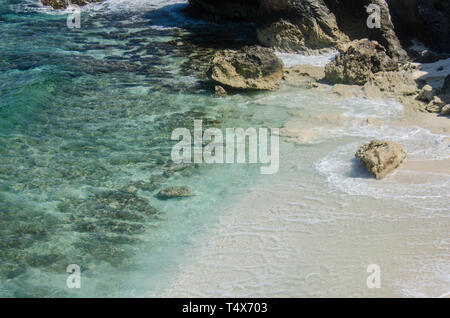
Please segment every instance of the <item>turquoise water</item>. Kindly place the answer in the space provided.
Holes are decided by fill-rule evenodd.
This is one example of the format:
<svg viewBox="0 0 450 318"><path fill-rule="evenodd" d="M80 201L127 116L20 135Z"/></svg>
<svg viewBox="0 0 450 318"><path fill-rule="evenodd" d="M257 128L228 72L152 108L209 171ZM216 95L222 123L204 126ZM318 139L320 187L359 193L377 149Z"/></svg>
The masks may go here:
<svg viewBox="0 0 450 318"><path fill-rule="evenodd" d="M245 107L251 96L234 96L235 102L214 98L189 68L189 56L203 46L202 41L211 37L212 31L196 22L186 19L181 11L187 4L176 2L163 7L161 1L138 1L132 5L117 1L82 9L80 30L66 28L67 12L56 12L40 6L37 1L22 1L8 0L0 4L0 157L0 296L137 296L157 290L175 267L191 234L199 229L227 198L251 181L259 170L252 166L206 166L188 165L178 169L170 159L172 130L178 127L193 128L194 119L203 119L205 127L278 127L287 115L264 107ZM196 195L183 201L163 202L153 196L166 185L186 185L191 187ZM72 291L66 287L66 266L77 263L82 269L82 289ZM241 40L239 33L225 40L237 43L246 39L244 25ZM179 46L171 40L187 42ZM215 39L219 45L223 39Z"/></svg>

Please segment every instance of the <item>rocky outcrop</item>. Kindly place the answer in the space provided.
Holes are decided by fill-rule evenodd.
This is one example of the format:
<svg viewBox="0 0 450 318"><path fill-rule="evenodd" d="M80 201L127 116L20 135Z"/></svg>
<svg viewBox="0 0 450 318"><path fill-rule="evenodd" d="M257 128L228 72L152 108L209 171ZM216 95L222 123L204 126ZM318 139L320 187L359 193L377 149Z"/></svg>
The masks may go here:
<svg viewBox="0 0 450 318"><path fill-rule="evenodd" d="M42 4L44 5L53 7L55 9L63 9L68 7L69 5L69 1L67 0L41 0ZM101 2L104 0L70 0L70 3L73 5L83 6L88 4L91 3L97 2Z"/></svg>
<svg viewBox="0 0 450 318"><path fill-rule="evenodd" d="M328 64L325 68L326 79L333 83L364 85L375 72L397 71L399 68L397 63L386 54L385 48L374 41L370 41L366 39L361 39L342 46L339 49L340 54L336 58L336 59Z"/></svg>
<svg viewBox="0 0 450 318"><path fill-rule="evenodd" d="M444 106L441 110L441 115L448 116L450 115L450 104L448 104Z"/></svg>
<svg viewBox="0 0 450 318"><path fill-rule="evenodd" d="M178 198L183 198L190 197L194 195L191 189L187 187L170 187L163 189L157 194L157 198L161 200L166 200Z"/></svg>
<svg viewBox="0 0 450 318"><path fill-rule="evenodd" d="M389 5L393 21L400 37L406 44L410 44L411 40L416 39L424 43L429 47L437 51L450 51L450 41L447 40L450 38L450 0L389 0Z"/></svg>
<svg viewBox="0 0 450 318"><path fill-rule="evenodd" d="M389 56L403 61L406 56L395 33L388 7L385 0L275 0L252 0L248 1L236 0L189 0L191 12L204 18L218 20L248 20L256 22L258 39L262 44L286 51L303 51L309 49L316 49L333 47L340 43L350 40L366 38L376 41L384 46ZM366 7L370 4L377 4L381 10L381 23L380 28L367 28L367 21L368 15Z"/></svg>
<svg viewBox="0 0 450 318"><path fill-rule="evenodd" d="M223 86L235 89L258 90L273 90L279 88L284 74L284 66L282 61L277 57L272 49L255 46L245 47L239 51L229 50L217 51L213 59L209 75L212 80Z"/></svg>
<svg viewBox="0 0 450 318"><path fill-rule="evenodd" d="M368 98L393 98L401 96L404 97L410 97L412 100L419 90L416 82L410 72L379 72L372 75L366 83L363 88L364 92Z"/></svg>
<svg viewBox="0 0 450 318"><path fill-rule="evenodd" d="M227 92L226 91L222 86L218 85L216 85L214 89L215 96L218 97L225 97L227 96Z"/></svg>
<svg viewBox="0 0 450 318"><path fill-rule="evenodd" d="M371 173L378 179L383 179L390 173L399 167L401 163L405 160L407 153L405 149L399 144L393 142L387 141L374 140L362 146L355 155L366 168Z"/></svg>
<svg viewBox="0 0 450 318"><path fill-rule="evenodd" d="M324 67L315 66L309 65L296 65L286 69L283 79L286 83L291 86L312 88L316 82L323 80L325 77Z"/></svg>

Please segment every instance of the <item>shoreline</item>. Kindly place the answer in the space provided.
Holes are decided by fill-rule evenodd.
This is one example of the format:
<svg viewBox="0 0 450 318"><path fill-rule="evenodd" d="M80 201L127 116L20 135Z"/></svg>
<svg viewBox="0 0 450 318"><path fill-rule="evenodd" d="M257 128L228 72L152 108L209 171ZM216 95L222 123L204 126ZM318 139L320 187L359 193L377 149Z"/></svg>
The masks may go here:
<svg viewBox="0 0 450 318"><path fill-rule="evenodd" d="M187 262L182 264L175 278L159 297L387 297L445 297L450 287L446 280L445 274L448 264L436 263L435 259L445 251L445 245L437 246L435 242L440 240L440 228L445 234L446 215L418 216L412 210L421 208L415 203L409 203L407 197L398 201L392 197L378 198L363 193L355 197L324 185L310 189L307 182L298 181L305 176L301 172L284 170L280 175L263 178L220 213L216 224L195 238L196 246L188 253ZM403 187L450 180L450 156L443 159L407 159L392 176L385 181L386 186L396 185ZM395 120L384 118L367 118L367 125L380 127L384 124L394 128L419 127L433 134L446 136L446 142L450 142L450 129L449 118L430 113L419 112L413 105L404 105L403 115ZM300 154L297 148L309 144L312 130L302 130L301 124L302 112L294 110L293 115L285 125L283 136L292 138L283 142L282 160L284 166L298 167ZM382 263L384 288L377 290L368 289L365 285L366 272L365 265ZM327 123L349 128L348 123L341 115L328 114L323 117ZM329 187L331 201L323 205L315 200L315 191L322 191ZM426 259L436 267L434 271L425 270L421 262ZM326 215L322 209L335 209L331 215ZM433 236L422 229L435 228ZM376 180L372 187L383 184ZM366 211L366 207L370 207L375 211ZM349 196L356 202L350 204Z"/></svg>

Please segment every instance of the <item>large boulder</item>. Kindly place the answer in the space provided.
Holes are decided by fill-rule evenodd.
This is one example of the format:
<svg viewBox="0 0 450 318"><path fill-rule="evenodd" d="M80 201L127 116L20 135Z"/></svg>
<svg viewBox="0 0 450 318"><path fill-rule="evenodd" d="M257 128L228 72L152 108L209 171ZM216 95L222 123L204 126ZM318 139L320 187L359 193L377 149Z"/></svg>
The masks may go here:
<svg viewBox="0 0 450 318"><path fill-rule="evenodd" d="M368 81L373 74L378 72L395 71L399 69L398 63L387 55L385 48L375 41L370 41L367 39L363 39L354 41L339 48L339 54L335 60L326 65L325 72L327 80L333 83L337 83L363 85Z"/></svg>
<svg viewBox="0 0 450 318"><path fill-rule="evenodd" d="M209 73L211 79L216 82L225 87L236 89L265 90L274 90L279 88L284 74L284 66L282 61L277 57L272 49L255 46L248 46L238 51L230 50L222 50L215 53Z"/></svg>
<svg viewBox="0 0 450 318"><path fill-rule="evenodd" d="M399 144L393 142L387 141L373 140L360 148L355 155L370 173L371 173L378 179L383 179L390 173L399 167L401 163L405 160L407 153L405 149Z"/></svg>
<svg viewBox="0 0 450 318"><path fill-rule="evenodd" d="M191 12L203 18L217 20L248 20L256 22L258 39L263 44L285 51L303 51L307 49L318 49L332 47L345 41L366 38L375 40L385 47L389 56L402 60L407 57L395 33L388 7L385 0L251 0L247 1L237 0L189 0ZM377 4L381 10L381 27L369 29L367 25L368 14L367 9L368 4Z"/></svg>
<svg viewBox="0 0 450 318"><path fill-rule="evenodd" d="M42 4L44 5L53 7L55 9L63 9L68 7L68 3L70 3L66 0L41 0ZM91 3L104 1L102 0L72 0L69 2L73 5L83 6L88 4Z"/></svg>

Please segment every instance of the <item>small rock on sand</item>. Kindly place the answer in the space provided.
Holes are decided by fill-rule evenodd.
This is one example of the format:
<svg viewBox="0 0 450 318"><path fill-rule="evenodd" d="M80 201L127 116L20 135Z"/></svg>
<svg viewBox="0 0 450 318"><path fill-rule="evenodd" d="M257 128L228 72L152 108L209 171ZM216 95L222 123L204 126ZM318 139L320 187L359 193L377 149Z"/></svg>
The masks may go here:
<svg viewBox="0 0 450 318"><path fill-rule="evenodd" d="M362 146L355 155L366 168L371 173L378 179L383 179L390 173L400 166L406 157L407 153L405 149L399 144L393 142L387 141L374 140Z"/></svg>

